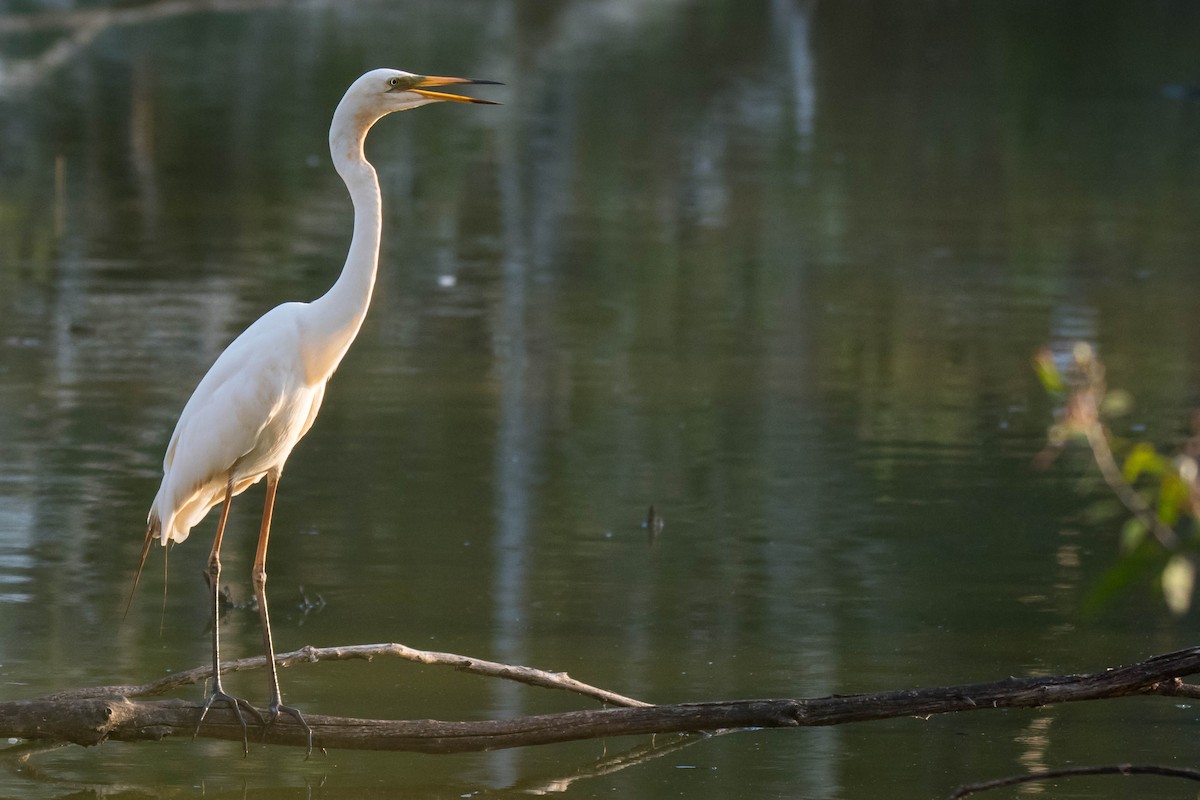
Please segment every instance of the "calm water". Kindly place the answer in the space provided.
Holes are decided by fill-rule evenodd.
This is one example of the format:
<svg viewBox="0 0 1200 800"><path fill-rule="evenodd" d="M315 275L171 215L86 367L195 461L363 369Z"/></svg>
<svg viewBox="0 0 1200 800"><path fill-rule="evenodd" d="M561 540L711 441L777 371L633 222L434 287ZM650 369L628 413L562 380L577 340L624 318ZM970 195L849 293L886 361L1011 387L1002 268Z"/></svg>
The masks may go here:
<svg viewBox="0 0 1200 800"><path fill-rule="evenodd" d="M1101 494L1081 457L1032 471L1050 411L1028 367L1034 348L1086 336L1100 344L1114 382L1138 395L1130 430L1169 445L1199 394L1200 106L1183 87L1194 84L1200 9L1183 3L677 1L260 3L223 13L129 14L71 28L28 26L31 1L0 3L0 680L6 700L82 685L139 681L204 663L209 642L202 571L214 520L173 553L165 611L156 560L126 623L119 622L170 430L193 386L225 344L275 303L318 296L337 275L349 236L349 205L325 149L329 114L349 81L375 65L505 81L478 91L503 107L436 107L385 119L368 142L386 198L382 270L372 313L282 481L272 542L271 593L279 648L388 641L540 666L652 701L821 695L1089 670L1196 643L1196 616L1172 621L1148 586L1091 615L1086 600L1115 557L1119 519L1087 513ZM134 797L513 797L553 783L568 797L944 797L957 783L1048 766L1127 761L1193 765L1198 708L1151 700L716 738L619 772L594 776L597 764L641 739L454 757L334 752L305 763L297 751L209 742L67 748L35 759L35 773L0 772L0 797L62 797L89 787ZM480 718L588 705L412 664L298 666L282 675L285 697L308 711L362 716ZM261 488L235 502L225 560L231 593L244 600ZM1127 798L1134 783L1088 778L1053 788L1053 797ZM225 622L230 655L259 652L255 613L232 610ZM1137 797L1191 797L1186 786L1144 778ZM666 522L653 544L640 524L652 503ZM263 678L250 674L230 687L261 702Z"/></svg>

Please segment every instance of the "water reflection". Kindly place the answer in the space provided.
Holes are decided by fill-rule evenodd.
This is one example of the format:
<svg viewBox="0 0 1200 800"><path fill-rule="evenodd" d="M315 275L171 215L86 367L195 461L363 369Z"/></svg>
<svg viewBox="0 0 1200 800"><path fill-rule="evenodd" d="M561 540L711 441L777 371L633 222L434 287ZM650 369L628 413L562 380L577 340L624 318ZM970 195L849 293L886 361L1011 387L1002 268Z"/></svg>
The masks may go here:
<svg viewBox="0 0 1200 800"><path fill-rule="evenodd" d="M1029 472L1047 417L1027 364L1036 346L1082 335L1099 340L1112 374L1136 389L1147 438L1170 437L1195 393L1196 105L1161 93L1200 27L1196 12L1100 3L1081 27L1066 6L692 2L255 3L169 16L176 3L103 13L105 22L42 28L9 11L0 22L0 437L0 675L18 697L68 686L138 680L204 661L203 541L175 551L162 637L157 600L142 598L125 626L116 624L169 429L197 379L235 333L278 301L316 297L332 281L349 236L349 205L324 153L329 111L353 76L381 64L505 80L505 105L486 115L408 114L377 131L370 145L385 194L384 267L367 327L331 386L322 418L290 462L272 562L280 647L394 640L544 666L650 700L823 694L1091 668L1177 647L1191 634L1136 599L1097 620L1080 616L1080 600L1108 562L1111 532L1077 517L1069 471ZM1053 725L1023 715L711 740L681 756L570 784L576 796L935 796L962 780L1112 751L1132 761L1187 711L1145 706L1136 720L1084 709L1055 713ZM133 747L56 754L45 767L71 776L140 775L166 793L205 773L209 793L321 784L333 796L379 786L461 794L558 778L597 758L598 744L446 760L335 754L315 767L270 750L231 766L221 746L168 744L170 758ZM560 708L560 698L375 665L371 669L284 674L290 699L320 712L473 718ZM227 575L243 580L254 521L234 511ZM230 649L257 649L254 617L230 612ZM640 524L652 503L668 522L651 546ZM320 612L299 610L300 589L328 600Z"/></svg>

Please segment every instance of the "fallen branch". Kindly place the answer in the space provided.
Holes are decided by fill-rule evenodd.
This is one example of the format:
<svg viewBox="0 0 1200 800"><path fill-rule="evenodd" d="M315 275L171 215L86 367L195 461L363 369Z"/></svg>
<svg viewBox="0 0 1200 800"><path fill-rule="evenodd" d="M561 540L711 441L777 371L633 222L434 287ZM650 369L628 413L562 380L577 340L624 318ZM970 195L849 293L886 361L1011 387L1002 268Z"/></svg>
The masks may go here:
<svg viewBox="0 0 1200 800"><path fill-rule="evenodd" d="M1017 708L1140 695L1200 696L1200 687L1184 684L1180 678L1200 671L1199 646L1095 673L1037 678L1010 678L994 682L916 690L805 699L741 700L601 709L486 721L376 720L305 714L321 747L442 753L488 750L606 737L753 728L808 727L991 708ZM0 703L0 737L66 741L88 746L107 740L135 741L159 739L176 734L191 735L200 708L197 703L180 700L141 700L133 699L206 677L203 667L146 685L79 690L31 700ZM307 648L280 656L280 664L339 658L364 658L384 654L581 692L568 676L445 653L429 653L391 644L333 648ZM263 742L304 747L306 734L292 719L284 717L256 733ZM241 729L228 711L215 708L198 734L204 737L241 740ZM622 698L626 706L640 702L578 683L590 697ZM261 658L229 662L229 671L264 665Z"/></svg>

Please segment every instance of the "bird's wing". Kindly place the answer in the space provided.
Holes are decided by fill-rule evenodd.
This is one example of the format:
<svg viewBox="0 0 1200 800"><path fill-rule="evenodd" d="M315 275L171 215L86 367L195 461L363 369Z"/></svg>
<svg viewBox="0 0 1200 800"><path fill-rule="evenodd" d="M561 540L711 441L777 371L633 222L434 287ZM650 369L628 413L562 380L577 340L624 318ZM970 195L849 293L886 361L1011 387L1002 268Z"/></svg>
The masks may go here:
<svg viewBox="0 0 1200 800"><path fill-rule="evenodd" d="M221 354L197 387L180 416L164 460L164 485L169 479L178 492L189 492L196 486L215 479L224 481L233 465L257 446L261 436L294 390L299 379L297 366L298 332L289 304L273 309L248 328Z"/></svg>

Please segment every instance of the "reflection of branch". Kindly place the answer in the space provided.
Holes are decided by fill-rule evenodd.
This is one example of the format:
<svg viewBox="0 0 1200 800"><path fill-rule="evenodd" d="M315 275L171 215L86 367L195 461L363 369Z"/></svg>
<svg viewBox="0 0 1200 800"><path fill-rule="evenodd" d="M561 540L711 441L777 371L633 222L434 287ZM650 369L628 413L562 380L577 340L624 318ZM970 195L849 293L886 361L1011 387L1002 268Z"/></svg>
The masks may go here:
<svg viewBox="0 0 1200 800"><path fill-rule="evenodd" d="M52 787L57 791L67 790L77 793L69 796L105 797L133 795L160 798L185 796L186 791L159 786L150 789L140 785L117 783L107 779L104 783L82 781L60 777L34 763L31 757L62 747L67 743L26 742L0 749L0 766L12 773L14 777L24 782ZM190 788L186 796L192 796Z"/></svg>
<svg viewBox="0 0 1200 800"><path fill-rule="evenodd" d="M1140 695L1177 695L1185 692L1178 678L1200 672L1200 646L1128 665L1088 674L1002 680L988 683L870 694L803 699L740 700L606 709L529 716L516 719L454 722L431 720L402 721L305 715L321 747L438 753L479 751L618 736L756 728L809 727L972 710L1045 706L1050 704ZM64 740L87 746L107 740L140 741L193 732L200 705L179 700L139 701L108 687L102 697L89 690L24 701L0 703L0 737ZM258 731L263 742L305 747L307 732L291 717L284 717ZM227 708L213 711L198 734L206 737L242 741L245 734ZM525 669L491 664L487 673L509 677ZM474 659L438 653L438 663L477 664ZM326 651L362 654L379 646L364 648L330 648ZM324 652L306 648L296 653Z"/></svg>
<svg viewBox="0 0 1200 800"><path fill-rule="evenodd" d="M961 786L950 796L950 800L960 800L978 792L1028 783L1065 777L1114 774L1127 775L1152 775L1182 778L1200 782L1200 772L1195 770L1149 765L1120 764L1115 765L1079 767L1040 771L1033 773L1003 778Z"/></svg>
<svg viewBox="0 0 1200 800"><path fill-rule="evenodd" d="M679 735L653 738L649 742L636 745L616 755L602 757L590 763L566 771L559 777L532 777L503 788L482 788L476 785L466 785L451 793L460 796L488 797L493 796L511 797L514 793L539 796L564 792L579 781L611 775L624 769L645 764L711 738L703 735ZM6 767L17 778L62 789L66 788L96 796L109 796L120 792L164 798L184 795L185 791L156 786L152 789L144 786L115 784L110 780L103 783L92 783L63 778L37 768L30 760L31 756L63 747L65 743L27 742L0 749L0 766Z"/></svg>
<svg viewBox="0 0 1200 800"><path fill-rule="evenodd" d="M236 12L281 6L286 0L161 0L138 6L121 8L46 12L34 14L0 15L0 34L20 34L63 29L64 36L36 58L12 61L0 75L0 90L28 89L88 45L97 34L111 27L132 25L196 12Z"/></svg>
<svg viewBox="0 0 1200 800"><path fill-rule="evenodd" d="M565 792L571 785L581 780L607 776L633 766L637 766L681 750L710 738L702 735L681 734L670 737L661 742L652 737L651 741L613 756L606 756L577 769L573 775L548 779L544 778L527 781L505 790L505 794L514 791L536 795L542 795Z"/></svg>

